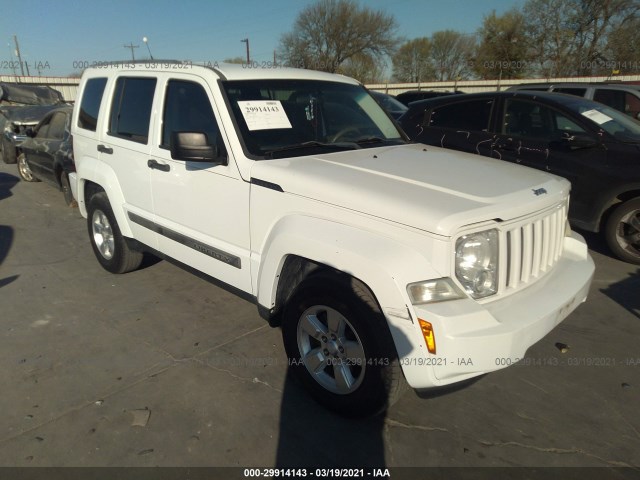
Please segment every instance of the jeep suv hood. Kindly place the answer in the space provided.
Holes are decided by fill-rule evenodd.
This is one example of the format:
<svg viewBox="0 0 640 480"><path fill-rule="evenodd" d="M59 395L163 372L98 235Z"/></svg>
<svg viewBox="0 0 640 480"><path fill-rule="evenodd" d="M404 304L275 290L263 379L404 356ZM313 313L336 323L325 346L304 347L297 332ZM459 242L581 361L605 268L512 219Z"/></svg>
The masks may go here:
<svg viewBox="0 0 640 480"><path fill-rule="evenodd" d="M451 236L462 226L494 219L506 221L556 204L568 195L571 186L567 180L544 172L494 159L421 144L410 144L401 146L374 148L319 155L254 162L251 172L252 178L278 185L287 193L316 200L445 236Z"/></svg>

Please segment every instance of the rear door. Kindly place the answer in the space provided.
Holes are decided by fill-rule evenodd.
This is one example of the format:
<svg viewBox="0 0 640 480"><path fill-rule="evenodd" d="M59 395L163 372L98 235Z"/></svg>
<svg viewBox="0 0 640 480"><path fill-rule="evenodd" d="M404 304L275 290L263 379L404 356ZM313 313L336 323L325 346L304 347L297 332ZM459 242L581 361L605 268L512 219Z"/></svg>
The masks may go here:
<svg viewBox="0 0 640 480"><path fill-rule="evenodd" d="M150 133L155 123L155 117L152 113L157 80L146 73L128 72L111 80L107 90L111 92L107 117L103 121L98 145L99 159L109 166L117 179L123 198L110 199L114 208L120 208L121 204L134 237L145 245L157 249L157 233L148 226L154 223L153 204L150 181L150 170L147 164L150 157Z"/></svg>

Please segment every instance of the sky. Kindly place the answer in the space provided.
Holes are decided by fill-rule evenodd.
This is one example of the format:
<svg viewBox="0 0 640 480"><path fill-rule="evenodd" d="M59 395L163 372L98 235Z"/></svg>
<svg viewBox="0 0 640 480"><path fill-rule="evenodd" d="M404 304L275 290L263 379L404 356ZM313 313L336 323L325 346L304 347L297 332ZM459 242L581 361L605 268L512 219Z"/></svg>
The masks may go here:
<svg viewBox="0 0 640 480"><path fill-rule="evenodd" d="M65 76L100 62L131 59L131 49L124 46L131 44L139 47L132 49L136 59L149 59L149 49L155 59L189 60L213 64L228 58L246 56L246 45L240 41L248 37L252 62L272 62L274 49L278 48L282 34L291 31L296 17L312 0L201 0L101 0L58 0L52 1L21 0L17 2L3 0L0 4L0 75L11 75L16 64L14 34L18 39L20 51L32 75L55 76ZM474 33L481 26L483 18L494 10L499 14L515 6L521 7L525 0L361 0L361 5L393 14L398 25L397 34L406 39L428 36L437 30L451 29L464 33Z"/></svg>

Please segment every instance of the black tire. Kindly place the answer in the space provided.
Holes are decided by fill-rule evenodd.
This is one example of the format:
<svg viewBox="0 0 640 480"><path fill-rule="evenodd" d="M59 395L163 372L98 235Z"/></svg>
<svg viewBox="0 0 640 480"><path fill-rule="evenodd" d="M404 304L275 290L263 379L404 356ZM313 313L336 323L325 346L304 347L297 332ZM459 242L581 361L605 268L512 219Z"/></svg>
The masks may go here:
<svg viewBox="0 0 640 480"><path fill-rule="evenodd" d="M18 156L17 162L18 172L20 177L23 181L30 182L38 182L40 181L32 172L30 168L25 154L22 151Z"/></svg>
<svg viewBox="0 0 640 480"><path fill-rule="evenodd" d="M72 207L77 207L77 203L73 195L69 181L68 176L66 172L62 172L60 179L61 190L63 194L64 199L67 206Z"/></svg>
<svg viewBox="0 0 640 480"><path fill-rule="evenodd" d="M311 277L301 283L287 303L283 317L282 329L284 345L289 359L290 370L295 379L304 385L314 399L327 408L345 416L360 417L378 414L394 403L405 389L406 385L387 323L371 293L362 283L354 279L341 280L332 275L319 274ZM319 321L324 329L311 336L303 327L315 319ZM343 323L342 334L331 337L332 330L328 318L332 318L331 324ZM315 365L315 373L310 373Z"/></svg>
<svg viewBox="0 0 640 480"><path fill-rule="evenodd" d="M141 263L144 255L140 252L130 249L122 235L105 192L98 192L89 199L87 222L91 245L98 261L104 269L112 273L121 274L137 269Z"/></svg>
<svg viewBox="0 0 640 480"><path fill-rule="evenodd" d="M2 137L2 159L5 164L15 164L17 160L17 157L14 145L8 140Z"/></svg>
<svg viewBox="0 0 640 480"><path fill-rule="evenodd" d="M618 206L612 213L607 221L605 229L605 235L608 246L618 258L624 261L635 264L640 264L640 198L636 198L625 202Z"/></svg>

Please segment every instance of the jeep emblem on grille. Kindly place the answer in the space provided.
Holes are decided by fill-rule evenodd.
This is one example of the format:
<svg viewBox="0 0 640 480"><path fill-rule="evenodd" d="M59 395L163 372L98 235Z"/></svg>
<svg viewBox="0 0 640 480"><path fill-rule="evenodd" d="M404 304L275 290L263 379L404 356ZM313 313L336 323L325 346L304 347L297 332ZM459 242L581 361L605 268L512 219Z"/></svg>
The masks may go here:
<svg viewBox="0 0 640 480"><path fill-rule="evenodd" d="M544 194L547 194L547 192L545 188L541 188L537 189L532 189L534 194L537 196Z"/></svg>

